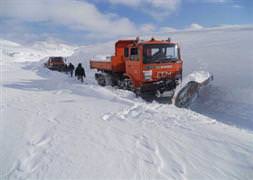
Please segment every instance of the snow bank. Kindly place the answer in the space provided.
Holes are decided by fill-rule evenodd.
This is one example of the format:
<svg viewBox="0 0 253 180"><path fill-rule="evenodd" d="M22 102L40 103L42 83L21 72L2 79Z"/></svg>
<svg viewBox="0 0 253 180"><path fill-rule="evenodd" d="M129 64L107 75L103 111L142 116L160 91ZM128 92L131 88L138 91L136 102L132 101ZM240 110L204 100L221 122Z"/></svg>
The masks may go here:
<svg viewBox="0 0 253 180"><path fill-rule="evenodd" d="M39 63L28 63L24 64L16 63L8 68L9 80L0 85L8 92L8 98L5 98L4 115L8 120L1 119L1 124L6 130L1 133L4 144L0 144L3 150L0 155L3 178L12 179L80 179L84 178L91 179L203 179L250 179L252 175L253 134L249 132L220 123L215 120L186 109L179 109L171 105L163 105L155 102L149 103L135 97L133 93L108 87L104 88L93 84L81 84L63 73L53 72L43 68Z"/></svg>
<svg viewBox="0 0 253 180"><path fill-rule="evenodd" d="M68 45L62 44L58 44L60 43L49 41L51 42L42 41L44 42L37 42L31 45L27 45L25 46L9 41L0 39L0 49L2 53L2 61L14 61L18 62L33 61L37 61L46 57L53 56L68 56L72 55L77 47L73 46L73 47Z"/></svg>
<svg viewBox="0 0 253 180"><path fill-rule="evenodd" d="M192 72L197 71L207 71L212 73L214 77L214 80L209 87L202 92L196 102L191 108L193 110L206 115L223 122L237 126L242 128L253 129L253 110L253 93L252 89L253 85L253 75L252 71L253 67L253 52L250 48L253 40L253 28L246 28L234 27L230 29L227 26L226 28L217 30L209 31L190 32L183 34L174 35L172 39L179 40L182 50L182 54L184 62L184 76L186 76Z"/></svg>
<svg viewBox="0 0 253 180"><path fill-rule="evenodd" d="M183 82L187 82L194 81L199 83L203 83L204 81L208 79L212 76L210 72L202 71L196 71L190 74L185 77L184 76Z"/></svg>
<svg viewBox="0 0 253 180"><path fill-rule="evenodd" d="M207 89L190 109L179 109L171 105L165 105L154 102L148 103L134 96L132 92L115 89L111 87L100 87L94 82L93 71L89 71L89 60L98 54L113 54L113 42L80 47L67 59L75 64L81 62L87 70L88 78L84 84L62 73L49 71L43 67L41 62L20 62L30 60L40 60L28 54L32 52L40 57L62 52L51 46L48 51L41 50L37 47L29 48L10 43L4 55L10 61L2 60L0 85L1 89L0 148L0 178L13 179L164 179L202 179L206 180L219 179L229 180L238 179L251 180L253 176L252 170L253 166L252 99L252 62L253 53L250 49L252 40L252 29L227 29L216 31L210 31L186 32L173 35L173 39L178 40L181 44L184 61L184 75L194 72L199 72L188 79L201 80L205 75L204 70L213 73L215 79ZM9 52L19 53L10 56Z"/></svg>

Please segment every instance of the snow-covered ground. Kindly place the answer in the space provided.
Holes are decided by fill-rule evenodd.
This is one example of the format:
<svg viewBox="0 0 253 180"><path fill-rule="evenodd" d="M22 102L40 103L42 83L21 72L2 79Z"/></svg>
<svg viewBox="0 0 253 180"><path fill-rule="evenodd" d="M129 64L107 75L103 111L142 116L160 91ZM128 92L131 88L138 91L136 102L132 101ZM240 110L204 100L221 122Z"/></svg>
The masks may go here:
<svg viewBox="0 0 253 180"><path fill-rule="evenodd" d="M68 56L72 54L75 49L77 49L77 47L67 45L53 42L51 41L46 42L40 41L42 42L37 42L29 46L28 45L24 46L17 43L5 40L0 39L0 46L2 59L1 60L1 64L5 61L14 61L18 62L31 61L38 61L43 58L49 56Z"/></svg>
<svg viewBox="0 0 253 180"><path fill-rule="evenodd" d="M253 38L253 28L235 28L230 28L181 32L173 34L172 38L180 41L184 62L184 74L197 70L206 70L212 72L215 78L211 85L204 91L190 109L179 109L172 105L160 104L156 102L148 103L135 97L133 93L108 87L98 87L93 78L93 72L88 69L88 60L98 54L110 54L113 50L113 42L86 46L79 48L62 45L55 45L51 44L48 49L46 43L40 43L36 46L27 47L11 42L1 40L1 78L0 159L0 178L5 179L174 179L206 179L226 179L231 180L236 179L249 180L253 179L253 65L253 53L250 48ZM75 51L75 53L67 59L75 63L82 62L86 68L88 77L84 85L62 73L47 71L39 60L46 56L54 54L68 56Z"/></svg>

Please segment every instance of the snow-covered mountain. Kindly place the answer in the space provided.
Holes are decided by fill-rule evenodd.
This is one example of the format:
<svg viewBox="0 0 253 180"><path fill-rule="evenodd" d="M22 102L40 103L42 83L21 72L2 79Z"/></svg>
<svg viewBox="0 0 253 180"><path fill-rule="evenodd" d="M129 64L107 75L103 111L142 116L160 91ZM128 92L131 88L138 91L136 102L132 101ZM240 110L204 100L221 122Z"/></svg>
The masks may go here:
<svg viewBox="0 0 253 180"><path fill-rule="evenodd" d="M2 60L5 61L15 61L19 62L30 61L37 61L45 57L52 56L68 56L72 55L74 51L78 47L55 42L51 40L52 41L42 41L29 45L21 45L17 43L5 40L0 39L0 44L2 55Z"/></svg>
<svg viewBox="0 0 253 180"><path fill-rule="evenodd" d="M14 43L1 40L3 55L1 59L1 89L0 148L0 177L8 179L164 179L199 179L207 180L234 179L251 180L253 176L253 90L252 71L253 53L250 48L253 38L253 28L233 28L191 31L175 33L171 35L173 40L180 42L184 61L184 75L196 70L204 70L212 72L215 78L211 85L200 93L200 97L190 109L179 109L172 105L160 104L156 102L148 103L141 99L135 97L133 93L108 87L99 87L94 80L94 72L89 70L88 60L99 54L106 55L113 52L113 42L86 46L78 48L65 45L55 45L41 44L27 47ZM46 70L39 60L44 57L52 55L59 55L68 56L73 53L67 60L76 64L80 62L84 64L88 75L86 83L82 84L65 74ZM38 62L22 62L30 60Z"/></svg>

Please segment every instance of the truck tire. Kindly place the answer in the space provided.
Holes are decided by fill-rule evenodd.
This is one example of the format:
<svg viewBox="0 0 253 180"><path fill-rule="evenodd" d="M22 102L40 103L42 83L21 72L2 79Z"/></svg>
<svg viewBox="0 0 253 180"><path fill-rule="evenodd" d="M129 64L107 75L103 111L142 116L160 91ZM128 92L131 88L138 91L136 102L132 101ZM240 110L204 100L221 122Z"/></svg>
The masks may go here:
<svg viewBox="0 0 253 180"><path fill-rule="evenodd" d="M131 79L127 77L128 78L124 78L124 79L119 81L118 84L119 88L126 90L134 91L134 88L133 83Z"/></svg>
<svg viewBox="0 0 253 180"><path fill-rule="evenodd" d="M106 86L106 82L104 77L102 76L101 76L97 78L97 81L100 86Z"/></svg>
<svg viewBox="0 0 253 180"><path fill-rule="evenodd" d="M110 85L111 87L112 83L112 78L110 74L100 73L96 73L95 76L95 78L100 86L106 86Z"/></svg>

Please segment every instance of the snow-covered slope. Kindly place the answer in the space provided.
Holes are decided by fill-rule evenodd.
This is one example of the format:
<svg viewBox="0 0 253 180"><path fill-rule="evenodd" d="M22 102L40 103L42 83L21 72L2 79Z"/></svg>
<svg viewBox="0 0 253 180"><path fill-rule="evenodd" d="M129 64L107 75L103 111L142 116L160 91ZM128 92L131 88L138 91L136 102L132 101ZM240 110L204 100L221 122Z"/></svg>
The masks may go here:
<svg viewBox="0 0 253 180"><path fill-rule="evenodd" d="M253 51L251 50L253 38L253 26L223 26L219 27L194 30L181 31L168 34L174 41L179 42L182 50L182 54L184 62L184 76L196 71L204 71L211 72L214 76L214 80L210 86L201 94L196 103L192 105L191 109L200 113L228 124L247 129L253 129L253 90ZM104 44L85 46L80 48L68 59L75 63L82 62L87 68L89 78L93 80L94 74L89 69L89 60L98 54L113 54L114 48L114 42L112 41ZM156 37L162 39L166 39L169 37L161 36ZM147 39L151 37L143 37Z"/></svg>
<svg viewBox="0 0 253 180"><path fill-rule="evenodd" d="M64 44L58 43L51 41L45 41L37 42L33 44L28 46L28 45L24 46L16 43L5 40L0 39L0 43L1 55L3 61L15 61L19 62L30 61L37 61L48 56L59 56L57 55L64 56L69 56L73 54L73 52L77 47Z"/></svg>
<svg viewBox="0 0 253 180"><path fill-rule="evenodd" d="M253 176L253 152L252 109L245 108L245 104L252 108L252 85L250 69L252 55L249 46L252 39L252 29L229 29L205 32L201 31L173 34L173 39L180 39L185 65L185 75L194 70L208 70L214 74L215 79L211 87L200 94L200 99L192 106L192 110L179 109L171 105L160 104L156 102L148 103L135 97L133 93L127 91L117 90L110 87L101 87L97 86L92 76L93 72L88 70L88 60L97 54L109 54L113 51L112 42L99 45L92 45L80 48L68 60L75 63L82 62L87 70L88 78L84 85L62 73L47 71L40 62L30 62L22 63L15 61L1 61L1 98L0 141L1 145L0 158L0 177L8 179L174 179L205 179L226 179L231 180L236 179L251 180ZM231 73L233 67L241 73ZM238 80L236 86L232 83L233 79ZM237 58L241 59L241 63L237 63ZM248 87L243 83L248 80ZM226 124L232 124L236 127Z"/></svg>
<svg viewBox="0 0 253 180"><path fill-rule="evenodd" d="M181 42L184 61L184 75L196 70L203 70L211 72L214 76L214 80L211 86L203 93L202 93L197 101L192 107L193 110L201 113L218 120L236 126L253 130L253 81L253 51L251 50L253 38L253 27L248 27L242 28L236 27L229 29L220 29L212 31L202 32L201 31L175 35L173 39L177 39Z"/></svg>

